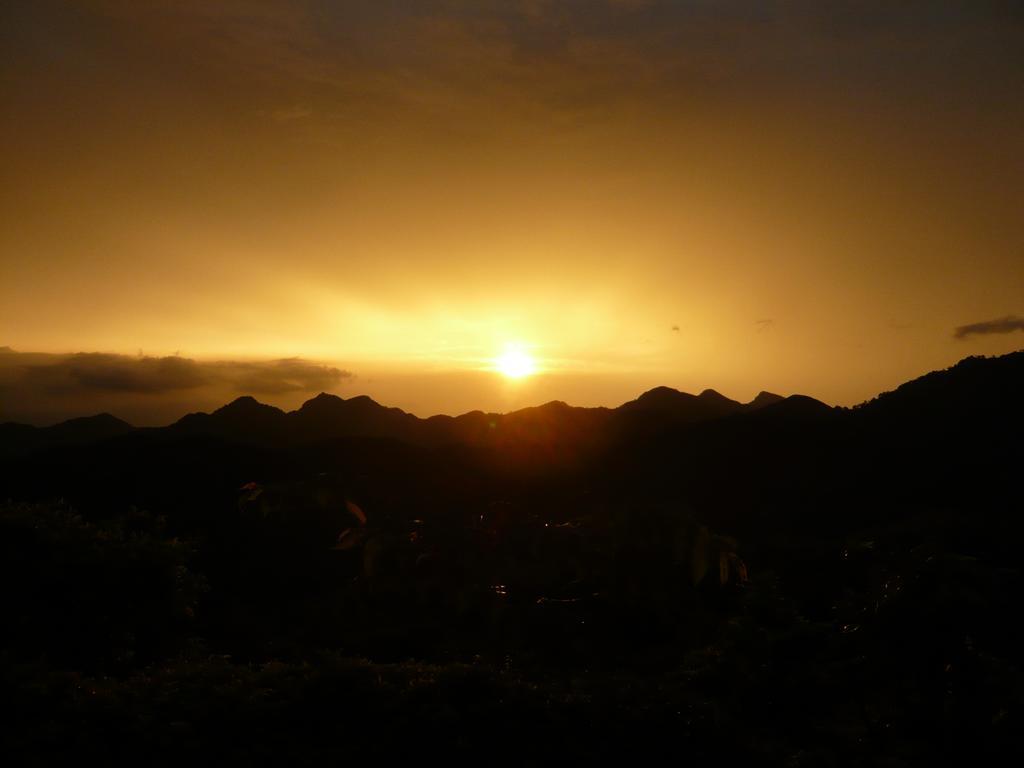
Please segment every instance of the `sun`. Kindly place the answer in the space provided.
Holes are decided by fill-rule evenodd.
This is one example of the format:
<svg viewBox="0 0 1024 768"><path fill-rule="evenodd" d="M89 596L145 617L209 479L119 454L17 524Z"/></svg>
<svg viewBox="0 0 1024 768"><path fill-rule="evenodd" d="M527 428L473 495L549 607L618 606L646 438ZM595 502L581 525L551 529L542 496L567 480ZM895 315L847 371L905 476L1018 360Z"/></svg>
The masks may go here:
<svg viewBox="0 0 1024 768"><path fill-rule="evenodd" d="M533 357L519 344L508 344L502 353L494 359L494 370L509 378L518 379L528 376L536 372L537 365Z"/></svg>

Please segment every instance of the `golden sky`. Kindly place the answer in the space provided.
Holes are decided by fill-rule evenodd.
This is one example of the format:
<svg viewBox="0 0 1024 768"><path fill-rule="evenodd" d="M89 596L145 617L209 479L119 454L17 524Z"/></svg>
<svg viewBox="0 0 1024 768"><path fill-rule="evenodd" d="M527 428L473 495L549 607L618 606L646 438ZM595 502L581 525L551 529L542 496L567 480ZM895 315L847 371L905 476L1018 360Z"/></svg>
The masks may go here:
<svg viewBox="0 0 1024 768"><path fill-rule="evenodd" d="M1024 346L1016 316L1024 313L1024 8L1014 0L549 0L215 2L211 0L32 0L0 9L2 184L0 188L0 344L14 349L0 360L0 416L43 420L102 405L144 424L168 420L253 384L251 370L287 370L288 386L266 385L261 399L290 407L322 387L346 396L363 393L422 415L513 408L557 398L579 405L616 405L657 384L696 392L709 386L742 400L764 389L851 404L970 354L998 354ZM59 391L38 386L38 366L64 364L71 353L103 353L116 366L176 355L207 372L187 386L109 386L95 371ZM511 342L531 351L540 371L515 382L494 373L491 360Z"/></svg>

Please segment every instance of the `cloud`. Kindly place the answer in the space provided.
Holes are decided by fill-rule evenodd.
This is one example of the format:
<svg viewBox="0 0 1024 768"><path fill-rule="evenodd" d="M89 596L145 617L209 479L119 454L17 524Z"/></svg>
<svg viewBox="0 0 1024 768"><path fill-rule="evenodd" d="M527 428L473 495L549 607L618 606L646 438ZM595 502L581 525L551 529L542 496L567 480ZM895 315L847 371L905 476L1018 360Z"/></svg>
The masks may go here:
<svg viewBox="0 0 1024 768"><path fill-rule="evenodd" d="M412 3L328 3L306 0L291 3L177 0L152 0L148 3L100 0L89 5L101 28L118 23L146 42L135 58L178 56L183 71L195 72L199 84L238 78L239 91L257 100L262 93L326 102L276 109L273 118L287 121L316 114L343 124L389 105L417 109L440 108L454 120L465 118L461 105L514 105L500 112L502 125L518 113L531 122L539 115L583 111L589 117L598 105L651 97L692 96L712 87L717 94L729 80L746 93L771 83L800 92L811 82L830 92L837 81L850 80L878 89L877 70L886 72L890 81L907 69L905 36L915 32L915 66L943 66L952 32L976 45L1015 22L1014 16L977 0L906 0L898 5L884 0L792 0L786 3L728 2L680 2L676 0L452 0Z"/></svg>
<svg viewBox="0 0 1024 768"><path fill-rule="evenodd" d="M21 378L23 383L48 392L72 392L78 390L102 391L141 394L156 394L198 388L209 385L226 385L235 391L256 394L277 394L329 389L353 374L338 368L294 358L266 361L217 361L203 362L176 356L158 357L89 353L65 355L30 355L18 366L19 353L13 353L11 361L5 361L5 366L22 367Z"/></svg>
<svg viewBox="0 0 1024 768"><path fill-rule="evenodd" d="M99 353L80 353L67 356L55 356L55 360L25 365L23 375L25 383L45 391L60 392L79 390L98 390L142 394L151 394L199 387L209 382L209 378L195 360L177 357L133 357Z"/></svg>
<svg viewBox="0 0 1024 768"><path fill-rule="evenodd" d="M10 419L44 423L105 410L151 423L176 417L187 411L215 407L240 394L268 397L283 404L293 404L306 393L332 390L354 374L333 366L298 358L259 361L245 360L202 361L178 356L132 356L102 353L55 354L22 352L0 347L0 422Z"/></svg>
<svg viewBox="0 0 1024 768"><path fill-rule="evenodd" d="M219 373L227 380L232 382L233 386L237 391L252 394L282 394L290 392L307 392L327 390L337 385L343 380L352 376L351 372L328 366L305 361L299 358L289 358L274 361L262 362L227 362L215 364Z"/></svg>
<svg viewBox="0 0 1024 768"><path fill-rule="evenodd" d="M1013 315L1008 315L1001 318L964 325L956 328L953 335L958 339L965 339L971 336L978 335L1007 334L1019 330L1024 332L1024 319Z"/></svg>

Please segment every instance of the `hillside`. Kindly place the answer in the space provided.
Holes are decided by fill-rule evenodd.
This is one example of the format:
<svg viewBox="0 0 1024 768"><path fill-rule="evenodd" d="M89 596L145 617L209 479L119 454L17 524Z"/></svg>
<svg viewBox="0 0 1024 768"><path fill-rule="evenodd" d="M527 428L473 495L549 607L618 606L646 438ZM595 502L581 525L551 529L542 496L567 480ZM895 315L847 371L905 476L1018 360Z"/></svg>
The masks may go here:
<svg viewBox="0 0 1024 768"><path fill-rule="evenodd" d="M27 707L59 707L48 728L20 714L7 742L15 754L68 758L74 743L97 755L99 734L131 732L126 755L188 754L193 747L258 763L321 717L357 724L345 749L310 730L310 755L373 755L396 727L426 743L447 744L466 760L504 739L513 763L531 760L531 747L510 733L559 734L553 754L654 758L682 738L697 756L778 764L799 753L806 764L875 764L908 755L927 764L1015 750L1022 709L1021 633L1015 607L1024 584L1019 563L1024 367L1019 353L1001 358L973 359L917 379L854 409L834 409L808 397L763 395L744 405L709 390L696 396L659 387L615 409L579 409L558 401L511 413L421 419L362 397L344 399L323 393L288 413L244 396L209 414L192 414L165 428L135 429L106 415L41 429L8 424L1 429L7 456L0 467L0 579L10 629L3 640L4 683ZM476 729L454 741L446 723L452 716ZM192 748L175 742L176 733L190 733Z"/></svg>

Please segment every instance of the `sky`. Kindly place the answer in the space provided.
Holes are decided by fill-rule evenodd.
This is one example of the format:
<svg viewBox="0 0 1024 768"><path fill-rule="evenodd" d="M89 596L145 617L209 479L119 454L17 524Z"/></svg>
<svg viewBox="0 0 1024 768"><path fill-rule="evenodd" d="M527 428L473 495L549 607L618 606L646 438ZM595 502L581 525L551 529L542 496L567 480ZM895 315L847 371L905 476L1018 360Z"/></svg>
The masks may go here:
<svg viewBox="0 0 1024 768"><path fill-rule="evenodd" d="M765 389L849 406L969 355L1007 353L1024 343L1024 3L1019 0L413 0L250 2L238 0L12 0L0 13L0 419L44 423L105 409L138 424L163 423L243 394L289 408L325 389L347 398L360 393L419 414L503 411L557 399L580 405L617 405L658 384L694 392L710 387L742 401ZM537 373L513 380L494 368L507 348L531 355Z"/></svg>

